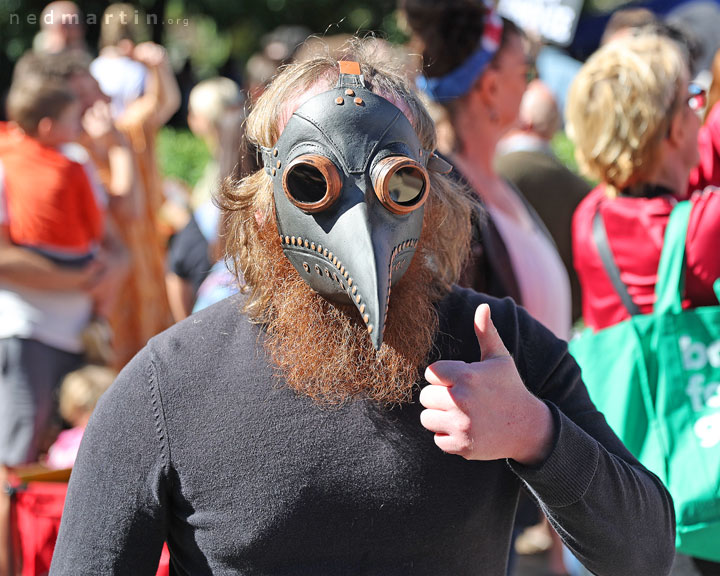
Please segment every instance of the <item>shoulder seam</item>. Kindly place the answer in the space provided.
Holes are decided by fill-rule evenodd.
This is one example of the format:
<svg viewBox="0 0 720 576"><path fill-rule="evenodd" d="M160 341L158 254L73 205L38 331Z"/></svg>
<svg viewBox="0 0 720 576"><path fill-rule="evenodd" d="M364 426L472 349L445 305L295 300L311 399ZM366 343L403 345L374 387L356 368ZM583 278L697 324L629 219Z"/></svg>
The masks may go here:
<svg viewBox="0 0 720 576"><path fill-rule="evenodd" d="M150 355L147 371L149 389L155 423L155 427L160 448L160 457L163 469L168 472L170 467L171 457L167 427L163 404L159 386L155 364L155 355L153 351L149 349Z"/></svg>

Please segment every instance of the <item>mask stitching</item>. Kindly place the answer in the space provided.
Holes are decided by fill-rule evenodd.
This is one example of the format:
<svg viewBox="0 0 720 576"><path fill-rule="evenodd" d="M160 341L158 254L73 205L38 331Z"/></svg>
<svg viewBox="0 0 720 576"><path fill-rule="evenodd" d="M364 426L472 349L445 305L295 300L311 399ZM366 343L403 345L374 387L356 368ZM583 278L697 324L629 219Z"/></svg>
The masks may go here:
<svg viewBox="0 0 720 576"><path fill-rule="evenodd" d="M306 249L325 258L331 265L339 271L347 283L347 288L337 276L337 272L333 272L332 278L341 285L361 314L370 334L373 330L373 326L369 323L369 316L365 312L366 308L365 304L360 304L365 300L358 291L353 279L340 260L326 248L305 238L280 234L281 245L292 246ZM419 241L416 237L402 242L393 249L389 266L387 297L383 322L384 327L387 318L391 288L392 273L396 257L402 252L410 248L416 248ZM304 262L303 267L308 274L312 273L308 264ZM315 270L319 275L323 274L318 265L315 265ZM330 279L330 273L326 267L325 274Z"/></svg>

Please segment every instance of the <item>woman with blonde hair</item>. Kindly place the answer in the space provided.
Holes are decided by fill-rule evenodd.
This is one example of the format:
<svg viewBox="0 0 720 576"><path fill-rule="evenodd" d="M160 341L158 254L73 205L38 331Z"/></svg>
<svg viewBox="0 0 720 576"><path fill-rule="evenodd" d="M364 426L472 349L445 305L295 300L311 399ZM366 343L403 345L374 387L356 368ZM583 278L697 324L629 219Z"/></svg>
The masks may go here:
<svg viewBox="0 0 720 576"><path fill-rule="evenodd" d="M193 134L203 139L213 157L206 168L200 181L193 190L191 201L191 208L196 209L215 195L222 180L233 173L236 168L243 132L242 124L245 118L244 107L245 96L237 83L227 77L215 77L199 82L190 92L188 110L188 124Z"/></svg>
<svg viewBox="0 0 720 576"><path fill-rule="evenodd" d="M642 314L651 312L664 231L673 205L687 197L688 176L699 160L697 139L705 100L705 93L690 83L686 58L680 45L668 38L648 31L614 41L602 48L585 63L570 89L567 110L567 130L574 142L579 163L586 173L601 182L577 208L573 222L573 254L583 293L583 317L589 328L602 329L630 317L603 266L593 238L592 221L596 212L600 212L607 234L610 248L632 300ZM710 188L692 195L693 208L687 233L685 289L688 307L718 304L711 283L720 276L720 259L716 256L720 242L720 192Z"/></svg>

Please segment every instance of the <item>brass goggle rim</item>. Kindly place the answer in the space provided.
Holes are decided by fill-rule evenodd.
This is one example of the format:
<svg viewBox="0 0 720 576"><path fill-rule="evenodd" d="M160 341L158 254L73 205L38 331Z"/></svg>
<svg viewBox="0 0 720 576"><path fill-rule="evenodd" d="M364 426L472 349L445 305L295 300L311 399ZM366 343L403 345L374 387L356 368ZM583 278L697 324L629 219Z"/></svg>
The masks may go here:
<svg viewBox="0 0 720 576"><path fill-rule="evenodd" d="M309 213L315 213L320 212L326 209L336 201L340 194L342 186L342 182L337 169L334 164L330 159L320 155L314 154L306 154L299 157L290 162L284 172L282 180L283 191L289 200L296 206L302 210ZM326 185L325 195L318 202L303 202L294 197L289 190L288 179L294 167L299 165L309 165L315 168L323 175Z"/></svg>
<svg viewBox="0 0 720 576"><path fill-rule="evenodd" d="M420 208L425 202L428 196L430 185L428 172L422 164L410 158L404 157L391 156L383 159L375 166L374 171L373 186L377 197L388 210L399 215L407 214ZM392 176L399 170L404 168L413 168L419 172L423 180L423 186L417 197L409 204L401 204L396 202L391 198L389 190L389 183Z"/></svg>
<svg viewBox="0 0 720 576"><path fill-rule="evenodd" d="M342 187L342 182L338 171L334 163L327 157L315 154L307 154L298 157L289 163L283 174L282 183L284 194L295 206L308 213L318 213L330 207L339 197ZM392 156L382 159L374 168L373 187L376 195L380 201L389 211L401 215L409 213L421 207L427 199L430 185L428 173L423 165L407 157ZM294 167L299 165L308 165L318 170L325 179L326 187L324 196L317 202L301 202L291 193L288 183L288 178ZM410 204L406 205L397 203L390 197L389 188L390 179L398 170L410 167L419 172L423 180L423 187L417 198Z"/></svg>

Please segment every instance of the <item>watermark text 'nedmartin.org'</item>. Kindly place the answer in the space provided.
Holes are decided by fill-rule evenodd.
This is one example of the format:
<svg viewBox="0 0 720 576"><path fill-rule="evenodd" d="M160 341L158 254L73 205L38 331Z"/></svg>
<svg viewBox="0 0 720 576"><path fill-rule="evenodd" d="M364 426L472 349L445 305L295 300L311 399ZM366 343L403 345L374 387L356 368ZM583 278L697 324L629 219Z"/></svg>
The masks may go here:
<svg viewBox="0 0 720 576"><path fill-rule="evenodd" d="M167 18L159 21L157 14L144 14L137 10L131 13L106 14L100 17L92 13L81 15L77 13L56 13L52 9L46 13L41 15L33 13L22 14L16 13L10 13L9 23L19 25L22 20L31 25L41 24L47 26L60 25L64 26L81 25L95 25L100 21L108 25L115 18L122 24L138 24L142 23L154 26L158 24L178 25L189 26L189 18Z"/></svg>

